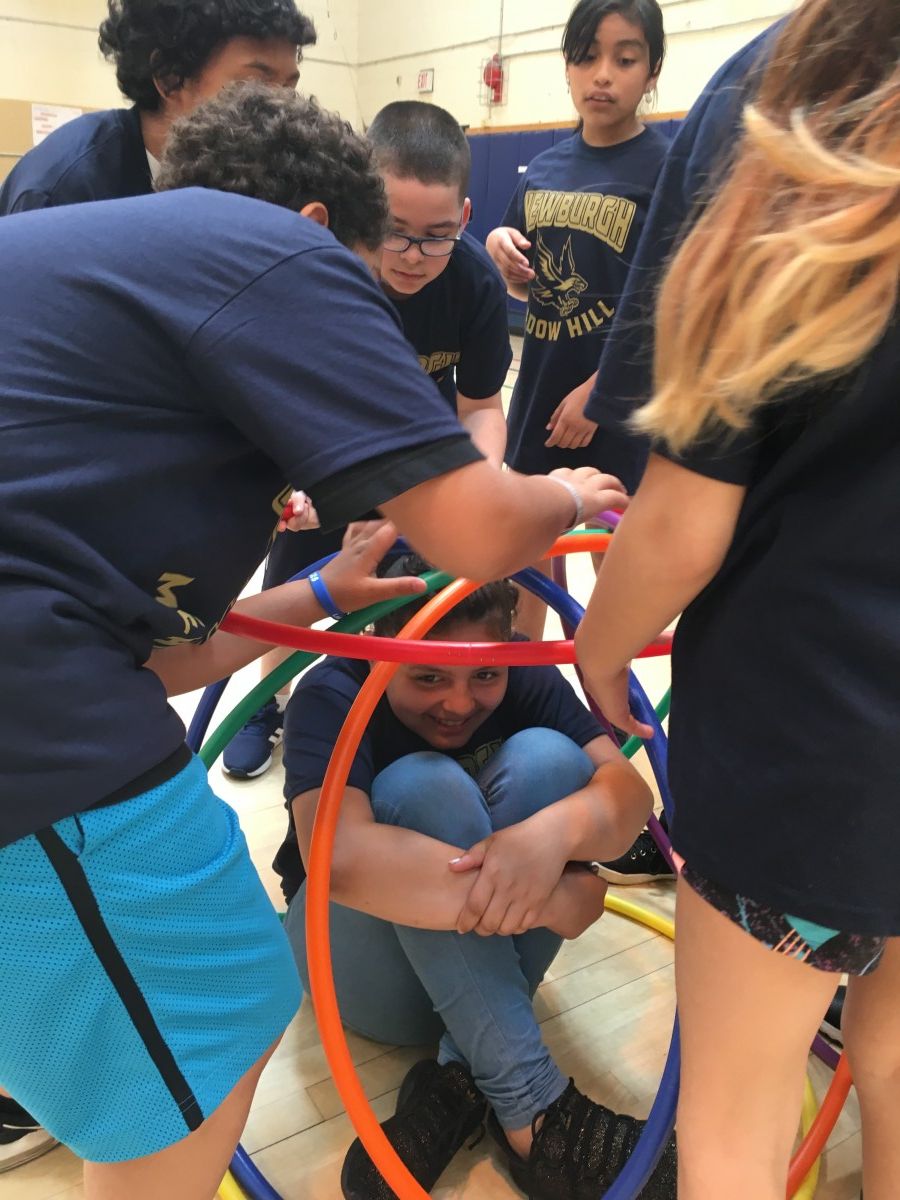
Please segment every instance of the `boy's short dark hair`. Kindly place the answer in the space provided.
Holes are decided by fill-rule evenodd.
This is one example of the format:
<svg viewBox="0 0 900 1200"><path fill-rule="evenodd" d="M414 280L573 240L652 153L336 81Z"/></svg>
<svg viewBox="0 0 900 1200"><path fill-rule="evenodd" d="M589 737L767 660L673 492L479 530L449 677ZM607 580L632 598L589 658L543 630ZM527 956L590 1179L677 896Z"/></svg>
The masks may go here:
<svg viewBox="0 0 900 1200"><path fill-rule="evenodd" d="M506 578L483 585L466 597L433 627L428 636L442 637L457 624L486 621L492 622L500 641L511 641L518 596L517 588ZM413 615L432 598L425 594L376 620L372 626L375 636L394 637L404 627ZM380 577L393 576L422 575L434 568L413 551L399 556L391 556L381 562L376 572Z"/></svg>
<svg viewBox="0 0 900 1200"><path fill-rule="evenodd" d="M462 128L450 113L435 105L419 101L396 101L387 105L376 115L367 132L375 151L376 160L380 169L402 178L414 178L426 184L437 183L458 186L461 200L466 197L471 170L471 152Z"/></svg>
<svg viewBox="0 0 900 1200"><path fill-rule="evenodd" d="M107 60L114 62L120 91L142 109L153 112L161 106L161 98L154 81L159 79L172 91L201 72L218 47L235 37L283 40L297 45L299 57L302 46L315 43L316 35L312 22L297 9L293 0L112 0L108 0L108 17L99 28L99 47Z"/></svg>
<svg viewBox="0 0 900 1200"><path fill-rule="evenodd" d="M172 126L156 188L160 191L186 187L201 187L241 194L299 212L308 202L320 201L328 208L330 228L339 241L351 248L361 243L373 250L381 246L389 219L383 182L373 160L372 150L365 138L357 134L337 115L321 108L315 99L258 83L243 82L230 85Z"/></svg>

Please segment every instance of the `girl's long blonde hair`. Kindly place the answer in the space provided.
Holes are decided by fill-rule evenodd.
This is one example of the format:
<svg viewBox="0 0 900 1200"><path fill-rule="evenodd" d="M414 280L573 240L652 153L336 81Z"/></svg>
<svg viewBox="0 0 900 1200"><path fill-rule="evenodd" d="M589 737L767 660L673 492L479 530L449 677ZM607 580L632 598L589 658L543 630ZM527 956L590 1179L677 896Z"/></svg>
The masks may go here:
<svg viewBox="0 0 900 1200"><path fill-rule="evenodd" d="M634 417L634 426L664 440L676 452L714 430L746 428L756 408L791 386L850 370L881 340L897 306L900 257L900 0L806 0L781 33L755 102L745 111L743 140L728 178L671 263L660 296L656 320L655 396Z"/></svg>

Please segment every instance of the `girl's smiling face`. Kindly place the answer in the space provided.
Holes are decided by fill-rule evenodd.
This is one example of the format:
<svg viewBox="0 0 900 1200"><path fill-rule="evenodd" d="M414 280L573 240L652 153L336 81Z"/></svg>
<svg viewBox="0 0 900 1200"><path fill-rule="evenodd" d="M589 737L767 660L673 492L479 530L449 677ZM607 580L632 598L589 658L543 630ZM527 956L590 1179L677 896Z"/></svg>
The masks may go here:
<svg viewBox="0 0 900 1200"><path fill-rule="evenodd" d="M574 104L584 124L583 135L589 145L609 145L629 139L640 132L641 124L636 114L642 98L654 88L658 76L652 73L649 45L641 26L629 20L619 13L611 13L598 23L593 40L583 61L566 63L566 73Z"/></svg>
<svg viewBox="0 0 900 1200"><path fill-rule="evenodd" d="M495 667L402 665L388 685L386 693L389 704L399 721L438 751L449 752L464 746L503 700L508 686L508 668ZM498 632L493 621L459 622L441 628L434 636L441 640L468 642L489 642L498 640Z"/></svg>

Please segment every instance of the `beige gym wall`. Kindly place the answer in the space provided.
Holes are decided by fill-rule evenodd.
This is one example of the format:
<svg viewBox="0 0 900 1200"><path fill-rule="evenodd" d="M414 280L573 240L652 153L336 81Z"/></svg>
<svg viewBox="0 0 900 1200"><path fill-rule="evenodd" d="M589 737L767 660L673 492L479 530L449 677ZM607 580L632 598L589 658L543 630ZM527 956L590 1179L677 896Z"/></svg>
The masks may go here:
<svg viewBox="0 0 900 1200"><path fill-rule="evenodd" d="M418 73L429 68L434 71L434 91L422 96L448 108L461 122L474 128L564 122L573 119L558 48L571 0L397 0L300 0L318 28L318 43L306 53L300 85L359 128L390 100L418 97ZM97 50L97 28L106 11L106 0L0 0L0 178L31 144L31 101L94 109L121 104L113 72ZM797 4L798 0L663 0L669 41L669 58L660 83L656 109L663 113L686 111L714 70L736 49ZM507 70L506 103L490 108L478 94L482 64L500 47Z"/></svg>
<svg viewBox="0 0 900 1200"><path fill-rule="evenodd" d="M125 103L117 90L114 70L102 57L97 46L97 30L107 11L106 0L0 0L0 180L20 155L32 145L31 102L87 109L111 107ZM357 44L359 0L307 0L302 7L315 22L320 40L304 56L301 87L318 95L324 104L341 112L354 124L360 123L357 96Z"/></svg>
<svg viewBox="0 0 900 1200"><path fill-rule="evenodd" d="M362 0L360 7L360 107L366 121L387 101L415 98L419 71L434 69L434 91L429 98L450 110L463 123L474 127L563 122L574 117L566 92L559 46L564 25L572 6L572 0L456 0L452 5L434 0ZM797 0L662 0L669 43L669 58L661 80L656 108L661 112L680 112L688 109L709 77L735 50L796 6ZM507 71L506 103L496 107L487 106L478 95L483 63L499 48L502 16L502 51Z"/></svg>

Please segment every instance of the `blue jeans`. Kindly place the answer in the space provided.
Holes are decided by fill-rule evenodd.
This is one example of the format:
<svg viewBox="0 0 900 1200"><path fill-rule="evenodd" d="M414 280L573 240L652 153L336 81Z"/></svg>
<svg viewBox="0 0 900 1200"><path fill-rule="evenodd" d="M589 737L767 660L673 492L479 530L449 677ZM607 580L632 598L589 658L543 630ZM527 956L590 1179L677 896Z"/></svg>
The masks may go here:
<svg viewBox="0 0 900 1200"><path fill-rule="evenodd" d="M386 1043L414 1045L440 1039L439 1061L457 1060L468 1067L505 1129L523 1128L562 1094L567 1083L543 1043L533 1010L532 998L563 940L545 927L508 937L416 929L394 924L332 902L330 915L334 978L344 1024L366 1036ZM558 731L535 727L511 736L472 780L450 757L438 752L417 753L394 762L373 780L371 802L376 821L415 830L444 842L467 848L494 832L512 826L586 785L596 769L584 751ZM284 924L306 989L305 883L290 905Z"/></svg>

